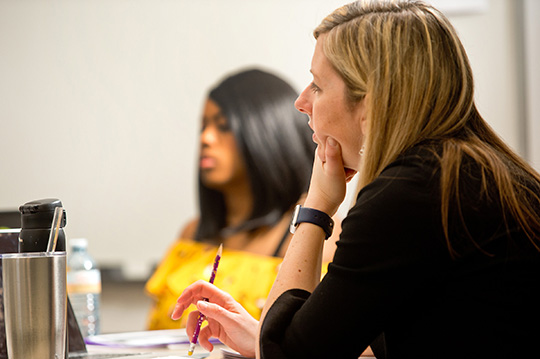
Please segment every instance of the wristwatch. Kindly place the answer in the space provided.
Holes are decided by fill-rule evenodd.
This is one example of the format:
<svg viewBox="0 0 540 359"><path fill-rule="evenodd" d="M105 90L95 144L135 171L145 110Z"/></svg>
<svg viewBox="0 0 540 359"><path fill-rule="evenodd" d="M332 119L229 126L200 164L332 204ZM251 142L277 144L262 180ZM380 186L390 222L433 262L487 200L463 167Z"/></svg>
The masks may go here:
<svg viewBox="0 0 540 359"><path fill-rule="evenodd" d="M325 239L327 239L331 236L334 226L334 222L330 216L323 212L315 209L304 207L297 205L294 211L290 226L290 232L293 234L300 223L307 222L320 226L324 230L325 234Z"/></svg>

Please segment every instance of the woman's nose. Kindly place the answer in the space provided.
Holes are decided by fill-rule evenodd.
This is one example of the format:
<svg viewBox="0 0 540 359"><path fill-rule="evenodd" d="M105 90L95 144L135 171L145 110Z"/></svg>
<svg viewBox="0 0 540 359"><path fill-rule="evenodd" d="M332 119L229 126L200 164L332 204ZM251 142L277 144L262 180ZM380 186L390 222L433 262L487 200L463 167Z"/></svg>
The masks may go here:
<svg viewBox="0 0 540 359"><path fill-rule="evenodd" d="M205 144L208 145L216 142L217 136L215 126L211 125L207 125L201 132L200 138L201 144Z"/></svg>
<svg viewBox="0 0 540 359"><path fill-rule="evenodd" d="M306 114L311 117L312 107L307 93L309 86L299 95L299 96L295 102L295 106L297 110L301 112Z"/></svg>

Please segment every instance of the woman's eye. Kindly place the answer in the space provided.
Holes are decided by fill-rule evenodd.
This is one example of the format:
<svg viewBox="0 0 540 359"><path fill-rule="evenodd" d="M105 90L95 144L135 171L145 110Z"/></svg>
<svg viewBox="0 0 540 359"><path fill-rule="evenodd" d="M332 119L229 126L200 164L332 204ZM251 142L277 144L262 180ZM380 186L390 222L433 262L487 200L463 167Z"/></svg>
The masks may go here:
<svg viewBox="0 0 540 359"><path fill-rule="evenodd" d="M202 122L201 129L201 133L205 131L206 129L210 127L222 133L230 132L231 130L230 126L227 120L227 119L220 115L219 115L209 119L208 118L204 118Z"/></svg>
<svg viewBox="0 0 540 359"><path fill-rule="evenodd" d="M226 132L230 131L230 127L228 122L226 121L220 121L217 123L217 127L220 132Z"/></svg>
<svg viewBox="0 0 540 359"><path fill-rule="evenodd" d="M320 89L313 81L310 85L310 87L311 91L315 93L320 91Z"/></svg>

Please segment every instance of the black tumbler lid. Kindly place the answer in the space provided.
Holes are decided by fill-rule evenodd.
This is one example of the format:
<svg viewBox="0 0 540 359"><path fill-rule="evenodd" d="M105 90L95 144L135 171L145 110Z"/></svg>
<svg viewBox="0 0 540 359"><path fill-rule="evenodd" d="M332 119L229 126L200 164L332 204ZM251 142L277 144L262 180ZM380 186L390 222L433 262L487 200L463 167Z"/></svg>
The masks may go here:
<svg viewBox="0 0 540 359"><path fill-rule="evenodd" d="M54 213L56 207L62 207L62 203L59 199L49 198L48 199L44 199L27 202L19 207L19 211L21 212L21 229L50 229L52 224ZM64 209L60 227L65 227L67 219L65 210Z"/></svg>

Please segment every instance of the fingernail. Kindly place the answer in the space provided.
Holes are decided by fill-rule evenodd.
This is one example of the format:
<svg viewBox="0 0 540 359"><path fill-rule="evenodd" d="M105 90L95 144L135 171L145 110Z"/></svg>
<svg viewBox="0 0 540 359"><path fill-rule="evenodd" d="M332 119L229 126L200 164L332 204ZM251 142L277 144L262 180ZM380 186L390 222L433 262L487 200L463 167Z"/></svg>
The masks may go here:
<svg viewBox="0 0 540 359"><path fill-rule="evenodd" d="M172 312L171 317L173 319L178 319L175 317L178 317L178 313L180 306L180 305L181 304L177 303L174 308Z"/></svg>
<svg viewBox="0 0 540 359"><path fill-rule="evenodd" d="M328 137L327 143L329 143L327 144L334 147L337 146L337 141L334 139L330 137Z"/></svg>

